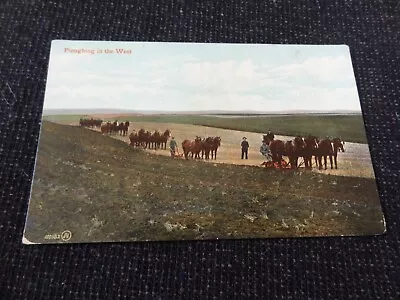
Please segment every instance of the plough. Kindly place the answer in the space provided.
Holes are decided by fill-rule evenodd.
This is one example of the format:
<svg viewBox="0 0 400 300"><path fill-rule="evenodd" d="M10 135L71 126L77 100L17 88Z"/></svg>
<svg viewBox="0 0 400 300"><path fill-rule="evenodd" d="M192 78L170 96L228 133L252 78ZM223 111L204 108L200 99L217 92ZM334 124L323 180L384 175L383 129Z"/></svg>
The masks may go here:
<svg viewBox="0 0 400 300"><path fill-rule="evenodd" d="M183 157L184 155L184 154L179 152L178 148L176 148L175 151L172 151L170 148L171 156L172 157Z"/></svg>
<svg viewBox="0 0 400 300"><path fill-rule="evenodd" d="M260 165L265 166L265 168L274 169L290 169L291 167L289 163L287 163L283 158L281 161L281 167L278 162L269 161L265 161Z"/></svg>

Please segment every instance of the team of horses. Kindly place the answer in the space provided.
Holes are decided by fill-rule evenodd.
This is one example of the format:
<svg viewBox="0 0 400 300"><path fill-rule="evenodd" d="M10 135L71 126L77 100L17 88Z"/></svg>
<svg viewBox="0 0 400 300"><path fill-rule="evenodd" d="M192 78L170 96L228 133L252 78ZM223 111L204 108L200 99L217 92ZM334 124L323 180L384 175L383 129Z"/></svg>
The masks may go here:
<svg viewBox="0 0 400 300"><path fill-rule="evenodd" d="M304 137L297 136L293 140L287 141L277 140L272 136L268 135L264 135L263 139L269 143L273 161L278 163L281 168L282 157L284 156L288 157L291 168L298 168L299 166L298 162L299 158L303 158L305 168L312 169L313 160L311 159L314 157L316 166L320 169L327 169L327 159L329 157L331 169L333 169L333 161L336 169L337 169L337 158L338 152L345 152L344 146L345 142L339 138L325 138L320 140L316 137L311 135ZM323 158L325 162L321 162Z"/></svg>
<svg viewBox="0 0 400 300"><path fill-rule="evenodd" d="M91 119L80 118L79 124L83 127L96 128L100 127L103 121L101 119L97 119L89 118Z"/></svg>
<svg viewBox="0 0 400 300"><path fill-rule="evenodd" d="M291 168L299 168L299 158L303 158L304 167L312 170L313 160L314 156L315 165L320 169L324 168L327 169L327 163L329 158L331 169L333 169L333 165L337 170L337 160L338 152L345 152L344 143L340 138L328 138L320 139L311 135L305 137L297 136L293 140L285 141L275 139L275 135L270 132L263 136L263 140L269 143L272 156L272 160L282 167L282 160L283 156L287 157ZM186 139L182 142L182 149L186 160L190 157L196 159L204 159L208 160L217 158L217 151L221 144L221 137L203 137L197 136L193 141ZM133 131L129 136L131 146L152 149L167 149L167 144L172 132L168 129L161 133L157 130L152 132L141 129L138 131ZM103 134L119 134L126 137L130 125L129 121L121 122L104 122L99 119L87 119L81 118L79 122L80 126L92 128L99 128Z"/></svg>
<svg viewBox="0 0 400 300"><path fill-rule="evenodd" d="M217 150L221 143L221 137L210 137L202 138L197 136L194 141L187 140L187 139L182 142L182 146L183 154L187 160L191 154L191 158L199 159L200 157L203 159L210 159L210 153L211 155L211 159L216 159L217 155ZM130 141L130 145L134 147L140 147L150 149L167 149L167 142L171 136L171 132L168 128L162 134L157 130L153 132L147 131L141 129L137 132L132 132L129 136Z"/></svg>
<svg viewBox="0 0 400 300"><path fill-rule="evenodd" d="M123 122L119 122L115 121L113 122L107 121L109 122L103 122L103 120L99 119L92 119L94 118L87 119L81 118L79 122L79 125L83 127L94 128L100 128L101 132L104 133L111 135L120 133L119 134L124 136L127 135L130 124L129 121Z"/></svg>
<svg viewBox="0 0 400 300"><path fill-rule="evenodd" d="M137 132L132 132L129 136L130 141L130 145L136 147L141 147L151 149L167 149L167 142L171 135L171 131L167 128L162 134L157 130L154 132L146 131L143 129L141 129Z"/></svg>
<svg viewBox="0 0 400 300"><path fill-rule="evenodd" d="M109 121L101 125L100 129L103 134L108 134L110 135L119 133L120 135L125 136L127 135L130 124L129 121L124 122L120 122L118 123L117 121L111 122Z"/></svg>
<svg viewBox="0 0 400 300"><path fill-rule="evenodd" d="M182 148L184 153L185 159L189 159L189 154L191 154L191 158L200 159L200 153L201 155L201 159L210 159L210 153L211 155L211 159L216 159L217 155L217 151L221 144L221 137L217 136L218 137L210 137L202 138L197 135L194 141L187 140L187 139L182 142Z"/></svg>

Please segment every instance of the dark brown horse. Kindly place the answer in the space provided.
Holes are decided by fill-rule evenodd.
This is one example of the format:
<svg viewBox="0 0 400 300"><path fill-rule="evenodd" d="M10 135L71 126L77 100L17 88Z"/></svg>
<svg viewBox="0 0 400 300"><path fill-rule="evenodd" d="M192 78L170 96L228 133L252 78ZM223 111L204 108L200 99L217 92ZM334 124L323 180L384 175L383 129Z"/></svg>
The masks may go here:
<svg viewBox="0 0 400 300"><path fill-rule="evenodd" d="M133 146L134 146L138 147L140 144L139 134L137 133L132 132L129 136L130 141L130 145Z"/></svg>
<svg viewBox="0 0 400 300"><path fill-rule="evenodd" d="M200 159L200 154L202 150L203 146L201 137L197 136L196 137L194 142L196 146L191 153L192 153L192 158L199 159Z"/></svg>
<svg viewBox="0 0 400 300"><path fill-rule="evenodd" d="M324 158L324 165L325 171L327 168L327 157L329 157L331 168L332 170L333 168L333 161L335 165L335 169L337 169L337 158L338 152L345 152L344 145L344 140L343 142L340 138L328 139L328 138L319 142L318 149L318 153L319 169L322 169L322 158Z"/></svg>
<svg viewBox="0 0 400 300"><path fill-rule="evenodd" d="M144 147L147 148L151 148L153 144L152 139L152 133L150 131L146 131L144 134Z"/></svg>
<svg viewBox="0 0 400 300"><path fill-rule="evenodd" d="M211 148L210 147L211 155L211 159L215 159L216 160L217 155L217 151L221 144L221 137L214 137L212 141Z"/></svg>
<svg viewBox="0 0 400 300"><path fill-rule="evenodd" d="M128 122L127 120L124 124L123 136L124 134L126 136L128 132L130 124L129 120Z"/></svg>
<svg viewBox="0 0 400 300"><path fill-rule="evenodd" d="M312 157L318 155L317 150L318 149L317 138L313 136L307 136L304 140L303 158L304 160L305 168L310 169L312 169Z"/></svg>
<svg viewBox="0 0 400 300"><path fill-rule="evenodd" d="M291 168L297 168L298 166L298 158L302 156L303 155L304 145L304 141L301 137L297 137L292 141L288 141L285 143L284 152L283 154L287 156L289 158L289 162L291 166Z"/></svg>
<svg viewBox="0 0 400 300"><path fill-rule="evenodd" d="M285 154L285 144L283 141L279 140L275 140L275 139L271 141L268 137L265 141L269 144L273 162L276 163L278 163L279 167L282 168L282 163L281 165L282 159L282 158Z"/></svg>
<svg viewBox="0 0 400 300"><path fill-rule="evenodd" d="M112 123L108 122L106 123L102 125L101 124L100 130L101 128L101 133L109 134L111 130L111 124Z"/></svg>
<svg viewBox="0 0 400 300"><path fill-rule="evenodd" d="M210 159L210 155L211 149L213 146L213 137L208 137L202 140L202 158L209 159Z"/></svg>
<svg viewBox="0 0 400 300"><path fill-rule="evenodd" d="M110 123L110 127L109 134L115 134L119 132L119 128L118 123L117 121L112 122L114 123Z"/></svg>
<svg viewBox="0 0 400 300"><path fill-rule="evenodd" d="M121 122L118 126L119 134L123 136L126 136L128 132L128 127L130 126L125 124L127 123Z"/></svg>
<svg viewBox="0 0 400 300"><path fill-rule="evenodd" d="M138 131L138 146L143 146L141 147L145 146L146 140L146 133L144 129L143 128Z"/></svg>
<svg viewBox="0 0 400 300"><path fill-rule="evenodd" d="M159 149L161 144L161 135L159 131L157 129L151 136L150 140L151 144L152 145L154 149Z"/></svg>
<svg viewBox="0 0 400 300"><path fill-rule="evenodd" d="M332 142L329 138L321 140L318 144L318 149L317 153L319 168L321 170L323 166L322 162L322 158L324 158L324 163L325 171L327 168L327 157L329 157L330 161L331 169L333 169L333 163L332 159L333 155L333 149Z"/></svg>
<svg viewBox="0 0 400 300"><path fill-rule="evenodd" d="M282 163L283 156L286 156L285 142L284 142L280 140L275 140L275 136L273 133L269 132L267 135L263 135L263 141L269 144L270 149L272 157L273 163L277 163L279 167L279 168L283 168ZM288 150L291 150L291 145L287 143Z"/></svg>
<svg viewBox="0 0 400 300"><path fill-rule="evenodd" d="M339 138L334 138L333 140L332 138L333 150L333 156L335 165L335 169L337 169L337 158L338 152L345 152L344 146L345 142Z"/></svg>
<svg viewBox="0 0 400 300"><path fill-rule="evenodd" d="M293 141L289 140L291 141L286 141L284 144L284 152L289 159L289 162L291 166L291 168L297 168L298 162L298 156L296 156L295 151L296 153Z"/></svg>
<svg viewBox="0 0 400 300"><path fill-rule="evenodd" d="M161 150L162 149L166 149L168 139L169 139L171 135L171 132L168 128L160 137Z"/></svg>

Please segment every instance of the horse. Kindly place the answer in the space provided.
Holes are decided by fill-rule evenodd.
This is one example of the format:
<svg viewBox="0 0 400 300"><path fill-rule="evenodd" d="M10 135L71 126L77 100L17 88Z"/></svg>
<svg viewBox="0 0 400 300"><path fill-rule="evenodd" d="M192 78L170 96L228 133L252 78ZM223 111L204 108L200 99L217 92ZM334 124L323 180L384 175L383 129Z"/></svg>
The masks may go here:
<svg viewBox="0 0 400 300"><path fill-rule="evenodd" d="M201 137L197 136L196 135L195 141L194 141L196 145L195 149L194 150L193 152L192 150L192 157L193 159L193 155L195 159L200 159L200 154L202 150L203 146L202 144L202 140Z"/></svg>
<svg viewBox="0 0 400 300"><path fill-rule="evenodd" d="M144 129L143 128L138 131L138 140L139 138L138 142L139 146L143 146L142 147L146 145L146 133Z"/></svg>
<svg viewBox="0 0 400 300"><path fill-rule="evenodd" d="M272 161L278 163L279 167L282 168L282 159L285 154L285 144L283 141L279 140L271 140L268 138L267 137L265 141L268 143L269 142L270 149L272 157Z"/></svg>
<svg viewBox="0 0 400 300"><path fill-rule="evenodd" d="M146 148L147 148L151 149L154 143L153 142L152 133L150 131L146 131L144 135L145 147Z"/></svg>
<svg viewBox="0 0 400 300"><path fill-rule="evenodd" d="M332 158L334 153L333 149L332 142L329 138L319 141L318 146L318 151L317 158L318 156L319 169L321 170L323 165L322 164L322 158L324 158L324 162L325 170L327 169L327 157L329 157L330 161L331 169L333 169L333 163Z"/></svg>
<svg viewBox="0 0 400 300"><path fill-rule="evenodd" d="M109 134L110 132L110 134L114 134L118 133L119 129L118 123L117 121L113 121L115 122L111 123L110 130Z"/></svg>
<svg viewBox="0 0 400 300"><path fill-rule="evenodd" d="M152 147L155 149L161 148L160 147L160 142L161 144L160 139L161 135L157 129L151 136L150 140L151 142Z"/></svg>
<svg viewBox="0 0 400 300"><path fill-rule="evenodd" d="M95 128L99 128L98 127L100 128L103 121L100 119L95 119L97 120L93 120L93 124Z"/></svg>
<svg viewBox="0 0 400 300"><path fill-rule="evenodd" d="M167 146L167 142L168 140L171 135L171 132L168 128L160 137L161 149L166 149Z"/></svg>
<svg viewBox="0 0 400 300"><path fill-rule="evenodd" d="M129 129L130 123L129 121L124 121L126 122L122 124L124 124L123 133L123 135L127 135Z"/></svg>
<svg viewBox="0 0 400 300"><path fill-rule="evenodd" d="M111 125L113 125L109 122L106 123L100 126L101 133L106 134L110 134L111 132Z"/></svg>
<svg viewBox="0 0 400 300"><path fill-rule="evenodd" d="M202 140L202 159L205 158L206 160L210 159L210 155L211 149L213 146L213 137L207 137Z"/></svg>
<svg viewBox="0 0 400 300"><path fill-rule="evenodd" d="M186 160L188 159L188 155L192 147L192 143L194 143L186 139L182 142L181 146L182 144L182 149L184 153L185 158Z"/></svg>
<svg viewBox="0 0 400 300"><path fill-rule="evenodd" d="M101 125L100 129L102 134L107 133L108 133L109 129L109 127L108 123Z"/></svg>
<svg viewBox="0 0 400 300"><path fill-rule="evenodd" d="M332 138L333 150L333 156L335 165L335 169L337 169L337 156L338 152L345 152L344 146L345 142L339 138L334 138L333 140Z"/></svg>
<svg viewBox="0 0 400 300"><path fill-rule="evenodd" d="M310 169L312 169L312 155L317 156L318 149L317 138L313 136L306 136L308 137L304 138L303 158L304 160L305 168Z"/></svg>
<svg viewBox="0 0 400 300"><path fill-rule="evenodd" d="M298 158L302 156L303 155L304 143L303 139L299 137L295 137L294 141L287 141L284 145L284 152L283 154L287 156L292 169L298 167Z"/></svg>
<svg viewBox="0 0 400 300"><path fill-rule="evenodd" d="M285 142L284 142L280 140L275 140L275 136L273 133L269 132L267 133L269 134L263 135L263 142L265 142L269 145L271 153L272 158L272 162L278 164L279 168L282 168L282 162L283 156L286 156L285 147Z"/></svg>
<svg viewBox="0 0 400 300"><path fill-rule="evenodd" d="M127 135L128 129L128 128L125 124L124 122L120 122L118 126L119 134L123 136Z"/></svg>
<svg viewBox="0 0 400 300"><path fill-rule="evenodd" d="M212 159L216 160L218 147L220 147L221 143L221 137L214 137L212 140L211 146L210 149L211 155L211 159Z"/></svg>
<svg viewBox="0 0 400 300"><path fill-rule="evenodd" d="M284 144L284 152L289 159L289 162L291 166L291 168L297 168L298 162L298 158L295 154L295 148L293 142L293 141L289 140L291 141L286 141Z"/></svg>
<svg viewBox="0 0 400 300"><path fill-rule="evenodd" d="M182 143L182 147L186 161L188 159L189 153L191 153L193 159L193 154L199 151L200 148L201 150L201 140L199 141L190 141L186 139Z"/></svg>
<svg viewBox="0 0 400 300"><path fill-rule="evenodd" d="M138 133L134 133L132 132L129 136L130 141L130 145L133 146L139 146L140 144L139 134Z"/></svg>

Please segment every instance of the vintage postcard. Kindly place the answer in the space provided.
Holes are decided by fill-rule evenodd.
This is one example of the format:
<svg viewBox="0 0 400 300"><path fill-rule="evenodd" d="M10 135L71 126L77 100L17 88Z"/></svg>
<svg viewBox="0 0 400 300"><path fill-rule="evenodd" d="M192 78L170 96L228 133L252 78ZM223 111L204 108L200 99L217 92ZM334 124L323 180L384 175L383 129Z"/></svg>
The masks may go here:
<svg viewBox="0 0 400 300"><path fill-rule="evenodd" d="M40 136L32 188L23 240L24 244L99 242L228 239L290 237L377 235L385 232L385 224L365 130L349 49L346 45L281 45L79 41L52 41Z"/></svg>

